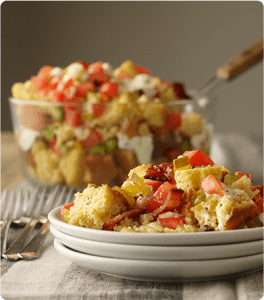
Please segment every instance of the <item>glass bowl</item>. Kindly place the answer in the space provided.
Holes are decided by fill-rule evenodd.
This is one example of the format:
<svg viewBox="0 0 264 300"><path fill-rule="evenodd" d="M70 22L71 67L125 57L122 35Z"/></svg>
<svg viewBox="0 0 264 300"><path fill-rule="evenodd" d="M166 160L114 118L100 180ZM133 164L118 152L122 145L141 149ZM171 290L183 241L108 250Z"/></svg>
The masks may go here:
<svg viewBox="0 0 264 300"><path fill-rule="evenodd" d="M138 101L138 99L125 99L117 104L113 102L107 103L68 103L26 100L9 98L14 133L20 150L23 172L27 179L32 183L55 185L64 184L70 187L85 188L88 183L114 185L121 185L126 178L129 171L138 165L151 163L156 164L171 161L179 155L188 150L200 149L209 155L213 131L213 116L215 99L207 98L196 100L179 100L165 103L153 102L151 104ZM194 95L195 91L187 90L190 96Z"/></svg>

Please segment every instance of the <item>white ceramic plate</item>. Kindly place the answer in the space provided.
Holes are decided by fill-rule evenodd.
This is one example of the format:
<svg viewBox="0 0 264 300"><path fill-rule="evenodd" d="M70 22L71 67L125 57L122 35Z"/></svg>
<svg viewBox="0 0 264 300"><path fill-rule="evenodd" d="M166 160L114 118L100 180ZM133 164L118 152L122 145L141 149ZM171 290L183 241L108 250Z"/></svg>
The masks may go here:
<svg viewBox="0 0 264 300"><path fill-rule="evenodd" d="M152 245L163 246L184 245L188 246L193 245L214 245L254 241L263 239L263 228L257 228L214 232L212 231L206 232L184 233L128 233L111 231L107 231L91 229L81 227L68 224L60 220L60 207L54 209L49 213L48 217L51 223L58 229L66 234L84 239L112 243L143 245Z"/></svg>
<svg viewBox="0 0 264 300"><path fill-rule="evenodd" d="M209 278L217 276L222 276L234 274L251 270L261 268L263 264L263 255L260 254L238 258L216 260L188 261L159 261L141 260L119 259L90 255L74 251L63 245L59 240L55 239L53 244L58 252L73 262L83 267L91 269L113 276L127 279L149 281L178 281L184 279L203 278Z"/></svg>
<svg viewBox="0 0 264 300"><path fill-rule="evenodd" d="M263 252L263 240L244 243L229 244L225 245L201 246L146 246L98 242L74 237L66 234L60 231L55 227L51 225L50 229L52 233L61 243L74 250L88 254L106 257L127 259L146 260L159 260L164 261L175 260L179 261L186 260L199 260L218 259L238 257L249 255L259 254Z"/></svg>

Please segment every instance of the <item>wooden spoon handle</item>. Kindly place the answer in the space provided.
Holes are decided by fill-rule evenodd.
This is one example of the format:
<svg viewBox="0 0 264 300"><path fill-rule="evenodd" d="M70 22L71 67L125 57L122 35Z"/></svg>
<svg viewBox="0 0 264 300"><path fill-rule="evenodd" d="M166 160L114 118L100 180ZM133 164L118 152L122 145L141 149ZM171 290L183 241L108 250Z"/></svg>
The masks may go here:
<svg viewBox="0 0 264 300"><path fill-rule="evenodd" d="M217 70L217 76L226 80L230 80L232 79L243 72L262 59L263 59L263 39L258 42L245 50L226 64L221 67Z"/></svg>

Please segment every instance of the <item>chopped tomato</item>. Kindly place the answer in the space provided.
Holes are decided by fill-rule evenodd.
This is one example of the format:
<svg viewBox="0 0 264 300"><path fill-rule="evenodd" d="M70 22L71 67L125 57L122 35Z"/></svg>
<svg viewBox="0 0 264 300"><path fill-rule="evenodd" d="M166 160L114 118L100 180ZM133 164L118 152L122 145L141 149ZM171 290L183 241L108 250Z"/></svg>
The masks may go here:
<svg viewBox="0 0 264 300"><path fill-rule="evenodd" d="M256 189L260 190L260 191L259 195L263 197L263 185L259 185L257 186L252 186L251 189L253 191L258 190Z"/></svg>
<svg viewBox="0 0 264 300"><path fill-rule="evenodd" d="M45 88L41 89L38 93L38 95L42 98L44 98L48 96L51 90L50 88Z"/></svg>
<svg viewBox="0 0 264 300"><path fill-rule="evenodd" d="M147 206L149 202L150 201L142 196L139 196L136 201L135 204L136 207L147 207Z"/></svg>
<svg viewBox="0 0 264 300"><path fill-rule="evenodd" d="M50 90L50 91L48 95L51 101L54 102L64 102L66 98L66 97L63 92L64 91L60 91L55 89L54 90Z"/></svg>
<svg viewBox="0 0 264 300"><path fill-rule="evenodd" d="M117 93L118 89L118 83L110 82L105 82L107 83L103 83L100 89L100 94L103 94L110 97L114 97Z"/></svg>
<svg viewBox="0 0 264 300"><path fill-rule="evenodd" d="M64 211L65 209L70 210L71 207L74 206L75 203L73 202L66 204L61 207L60 214L61 220L64 221Z"/></svg>
<svg viewBox="0 0 264 300"><path fill-rule="evenodd" d="M42 67L41 68L38 73L37 76L38 76L43 78L50 77L50 74L53 68L54 67L46 65Z"/></svg>
<svg viewBox="0 0 264 300"><path fill-rule="evenodd" d="M50 84L50 89L56 89L58 85L61 80L61 77L59 76L55 76L51 79Z"/></svg>
<svg viewBox="0 0 264 300"><path fill-rule="evenodd" d="M88 72L90 79L96 82L101 83L102 83L107 81L112 77L106 73L102 66L102 62L98 61L100 62L91 63L93 64L89 65Z"/></svg>
<svg viewBox="0 0 264 300"><path fill-rule="evenodd" d="M136 70L139 74L146 74L150 75L151 73L152 72L148 69L139 65L136 65L134 66Z"/></svg>
<svg viewBox="0 0 264 300"><path fill-rule="evenodd" d="M94 83L90 81L91 82L87 82L80 84L76 85L76 93L75 93L77 97L86 97L86 96L89 91L94 92L96 91L96 87Z"/></svg>
<svg viewBox="0 0 264 300"><path fill-rule="evenodd" d="M176 229L178 225L180 225L184 223L184 218L174 217L159 217L158 220L160 224L164 227L169 228L174 230Z"/></svg>
<svg viewBox="0 0 264 300"><path fill-rule="evenodd" d="M65 122L72 127L78 127L82 122L81 115L81 111L77 108L70 106L65 106L64 108L65 118Z"/></svg>
<svg viewBox="0 0 264 300"><path fill-rule="evenodd" d="M101 116L104 112L106 108L106 105L103 103L92 103L91 105L93 114L96 118L97 117Z"/></svg>
<svg viewBox="0 0 264 300"><path fill-rule="evenodd" d="M120 70L120 71L117 75L116 77L120 80L127 78L129 78L129 77L128 73L124 70Z"/></svg>
<svg viewBox="0 0 264 300"><path fill-rule="evenodd" d="M54 137L53 139L49 141L49 145L50 143L51 148L56 155L61 156L61 153L57 150L56 145L56 138Z"/></svg>
<svg viewBox="0 0 264 300"><path fill-rule="evenodd" d="M70 88L73 87L74 87L74 80L71 78L66 81L62 81L64 80L60 81L60 82L57 87L58 90L61 91L65 92L65 90Z"/></svg>
<svg viewBox="0 0 264 300"><path fill-rule="evenodd" d="M93 130L91 134L84 140L81 140L81 142L86 149L89 149L98 144L103 140L102 136L99 131L95 129L96 130Z"/></svg>
<svg viewBox="0 0 264 300"><path fill-rule="evenodd" d="M257 207L257 211L255 215L253 216L255 217L262 213L263 213L263 198L262 196L258 194L259 195L256 195L253 199L253 200Z"/></svg>
<svg viewBox="0 0 264 300"><path fill-rule="evenodd" d="M178 188L176 186L169 183L170 182L165 182L159 187L155 193L149 200L148 206L146 208L146 213L150 213L157 209L158 208L163 205L170 190L170 189L174 188Z"/></svg>
<svg viewBox="0 0 264 300"><path fill-rule="evenodd" d="M175 130L181 126L181 113L174 113L172 114L168 114L166 117L166 121L164 126L156 129L157 133L167 133L171 131Z"/></svg>
<svg viewBox="0 0 264 300"><path fill-rule="evenodd" d="M160 186L165 182L163 181L159 181L148 179L144 179L144 181L146 184L147 185L152 187L152 191L155 193Z"/></svg>
<svg viewBox="0 0 264 300"><path fill-rule="evenodd" d="M185 156L188 156L190 161L190 164L196 166L194 167L203 166L214 165L214 163L209 156L208 156L203 152L200 150L195 150L191 151L186 151L182 154Z"/></svg>
<svg viewBox="0 0 264 300"><path fill-rule="evenodd" d="M247 176L250 180L251 178L251 174L247 173L248 174L244 174L241 172L237 171L236 170L235 175L238 176L238 180L239 179L244 176Z"/></svg>
<svg viewBox="0 0 264 300"><path fill-rule="evenodd" d="M81 60L82 61L78 61L81 65L82 63L82 65L85 70L87 70L89 66L89 64Z"/></svg>
<svg viewBox="0 0 264 300"><path fill-rule="evenodd" d="M218 179L212 175L209 175L201 181L201 186L205 193L210 194L217 194L223 197L226 193L225 190L222 185L219 179Z"/></svg>

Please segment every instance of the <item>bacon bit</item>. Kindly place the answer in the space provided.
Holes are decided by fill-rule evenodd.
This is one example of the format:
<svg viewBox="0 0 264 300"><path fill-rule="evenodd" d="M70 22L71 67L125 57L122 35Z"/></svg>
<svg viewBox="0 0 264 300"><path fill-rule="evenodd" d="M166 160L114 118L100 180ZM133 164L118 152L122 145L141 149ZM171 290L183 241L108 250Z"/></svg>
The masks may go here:
<svg viewBox="0 0 264 300"><path fill-rule="evenodd" d="M186 217L188 217L190 213L190 209L193 205L193 191L189 186L187 190L184 194L180 204L179 204L177 209L178 213L184 215Z"/></svg>
<svg viewBox="0 0 264 300"><path fill-rule="evenodd" d="M162 213L168 212L169 211L173 212L177 208L181 201L184 194L184 191L180 189L170 189L170 190L163 205L152 212L152 216L155 218L156 218Z"/></svg>
<svg viewBox="0 0 264 300"><path fill-rule="evenodd" d="M139 196L136 201L135 204L136 207L142 208L146 208L147 204L148 206L149 200L141 196Z"/></svg>
<svg viewBox="0 0 264 300"><path fill-rule="evenodd" d="M260 190L259 195L263 197L263 185L260 185L256 186L251 186L251 190L254 191L259 190L259 192Z"/></svg>
<svg viewBox="0 0 264 300"><path fill-rule="evenodd" d="M102 230L113 231L115 225L117 225L123 220L126 218L133 218L133 219L140 216L143 212L146 209L143 207L133 207L132 209L123 213L118 215L112 219L106 222L102 225Z"/></svg>
<svg viewBox="0 0 264 300"><path fill-rule="evenodd" d="M172 85L174 92L177 98L191 99L190 98L187 94L186 95L184 84L175 82L173 82Z"/></svg>
<svg viewBox="0 0 264 300"><path fill-rule="evenodd" d="M167 163L162 163L159 165L151 165L146 171L146 173L144 177L146 179L150 179L158 181L168 181L171 183L175 183L173 168L173 163L171 162Z"/></svg>

